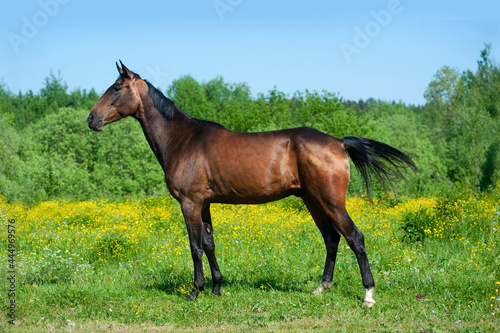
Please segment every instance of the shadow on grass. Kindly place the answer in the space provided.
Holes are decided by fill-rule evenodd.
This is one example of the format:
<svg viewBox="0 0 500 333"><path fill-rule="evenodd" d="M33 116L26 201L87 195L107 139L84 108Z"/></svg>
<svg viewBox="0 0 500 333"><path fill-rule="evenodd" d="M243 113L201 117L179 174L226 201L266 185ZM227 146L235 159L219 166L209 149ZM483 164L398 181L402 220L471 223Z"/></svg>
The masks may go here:
<svg viewBox="0 0 500 333"><path fill-rule="evenodd" d="M319 284L320 278L307 277L299 280L297 279L287 281L282 279L277 279L271 276L254 279L250 278L236 278L229 276L224 278L222 289L232 289L254 291L258 290L267 291L291 292L304 293L310 294ZM157 271L153 273L143 273L136 276L137 281L141 289L150 290L156 290L167 294L179 296L185 296L193 289L193 277L191 272L183 271ZM210 276L205 278L205 292L210 292L213 288L213 282ZM332 287L334 290L340 288L335 281Z"/></svg>
<svg viewBox="0 0 500 333"><path fill-rule="evenodd" d="M308 287L309 280L297 281L298 280L288 281L278 280L272 277L260 277L262 278L249 280L238 278L233 279L231 278L225 279L223 286L239 289L246 289L265 290L267 291L272 290L284 292L306 292L304 293L313 292Z"/></svg>

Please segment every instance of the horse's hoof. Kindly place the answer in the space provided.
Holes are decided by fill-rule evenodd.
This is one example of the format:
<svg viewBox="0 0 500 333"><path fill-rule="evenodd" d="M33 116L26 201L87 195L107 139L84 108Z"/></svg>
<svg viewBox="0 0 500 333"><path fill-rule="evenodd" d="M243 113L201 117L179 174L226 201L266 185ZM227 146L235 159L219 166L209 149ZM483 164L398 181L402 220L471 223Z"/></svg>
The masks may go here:
<svg viewBox="0 0 500 333"><path fill-rule="evenodd" d="M195 302L197 299L197 295L198 297L199 292L195 290L193 290L190 295L189 294L186 298L187 301Z"/></svg>
<svg viewBox="0 0 500 333"><path fill-rule="evenodd" d="M373 288L365 289L365 296L363 301L363 305L368 307L369 308L374 307L372 306L376 303L373 297L375 287L371 287Z"/></svg>
<svg viewBox="0 0 500 333"><path fill-rule="evenodd" d="M363 306L365 306L369 308L371 308L375 305L375 301L371 302L372 301L364 301L363 304Z"/></svg>
<svg viewBox="0 0 500 333"><path fill-rule="evenodd" d="M312 295L318 295L322 293L326 290L331 289L332 285L332 283L330 282L322 282L316 289L316 290L312 292Z"/></svg>
<svg viewBox="0 0 500 333"><path fill-rule="evenodd" d="M324 292L324 289L322 285L321 285L313 291L311 295L313 296L321 294Z"/></svg>

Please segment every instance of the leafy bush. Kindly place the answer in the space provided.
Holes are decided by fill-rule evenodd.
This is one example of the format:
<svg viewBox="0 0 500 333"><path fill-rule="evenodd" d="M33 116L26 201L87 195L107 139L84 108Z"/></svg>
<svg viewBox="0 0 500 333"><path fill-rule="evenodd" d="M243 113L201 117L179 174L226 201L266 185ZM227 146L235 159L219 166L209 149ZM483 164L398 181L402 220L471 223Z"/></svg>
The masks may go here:
<svg viewBox="0 0 500 333"><path fill-rule="evenodd" d="M491 217L500 207L499 202L498 193L493 193L481 196L475 195L469 191L462 192L458 191L445 194L434 201L433 205L425 207L420 207L408 211L403 214L401 224L401 229L403 232L402 241L407 242L422 242L428 239L437 240L461 240L466 239L475 241L480 240L486 241L485 234L495 228L495 222Z"/></svg>
<svg viewBox="0 0 500 333"><path fill-rule="evenodd" d="M410 211L405 214L402 219L402 224L401 228L404 234L401 241L410 243L417 242L423 242L430 233L431 228L433 224L433 214L428 212L430 211L426 208L421 208L416 211Z"/></svg>
<svg viewBox="0 0 500 333"><path fill-rule="evenodd" d="M164 175L145 139L139 124L132 119L127 119L108 127L100 134L89 130L85 120L89 110L75 110L71 108L63 108L57 113L51 114L23 130L15 163L6 158L12 170L8 172L10 184L0 176L0 190L8 199L32 203L55 198L84 199L101 197L144 196L154 194L165 194Z"/></svg>
<svg viewBox="0 0 500 333"><path fill-rule="evenodd" d="M93 252L91 256L91 261L99 260L103 260L107 261L112 260L119 261L123 259L128 257L128 250L130 249L130 245L128 241L128 237L124 234L118 232L110 231L99 236L96 240L93 246Z"/></svg>

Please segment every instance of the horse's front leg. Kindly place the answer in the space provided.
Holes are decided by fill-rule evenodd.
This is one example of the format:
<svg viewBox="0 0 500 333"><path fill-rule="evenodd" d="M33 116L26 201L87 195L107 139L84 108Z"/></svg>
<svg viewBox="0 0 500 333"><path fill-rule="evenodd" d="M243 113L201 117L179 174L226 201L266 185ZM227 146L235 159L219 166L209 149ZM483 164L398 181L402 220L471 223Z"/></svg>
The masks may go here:
<svg viewBox="0 0 500 333"><path fill-rule="evenodd" d="M220 288L223 282L223 278L218 265L215 254L215 245L214 240L212 223L210 211L210 205L207 203L203 208L202 213L202 217L204 225L203 247L209 262L211 270L213 283L213 295L221 296Z"/></svg>
<svg viewBox="0 0 500 333"><path fill-rule="evenodd" d="M187 300L195 301L200 291L203 291L205 287L202 258L203 254L203 233L202 210L202 203L197 203L189 199L185 199L181 201L181 207L188 233L190 243L191 253L194 265L194 287Z"/></svg>

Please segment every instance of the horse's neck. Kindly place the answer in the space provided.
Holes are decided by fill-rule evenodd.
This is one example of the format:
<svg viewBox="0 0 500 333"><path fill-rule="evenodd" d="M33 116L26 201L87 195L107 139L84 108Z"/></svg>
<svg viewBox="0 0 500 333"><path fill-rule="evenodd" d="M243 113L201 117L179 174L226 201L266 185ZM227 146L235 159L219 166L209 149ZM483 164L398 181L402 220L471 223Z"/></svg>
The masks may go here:
<svg viewBox="0 0 500 333"><path fill-rule="evenodd" d="M164 170L166 172L166 165L169 159L172 159L172 155L175 151L175 146L179 145L179 141L189 133L192 125L188 116L181 111L173 104L174 112L172 119L166 119L156 108L151 98L144 98L143 103L142 110L137 118L140 123L147 140L156 157Z"/></svg>

